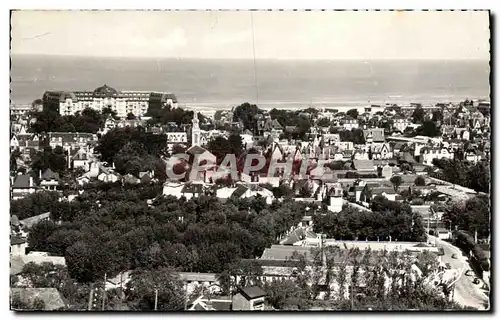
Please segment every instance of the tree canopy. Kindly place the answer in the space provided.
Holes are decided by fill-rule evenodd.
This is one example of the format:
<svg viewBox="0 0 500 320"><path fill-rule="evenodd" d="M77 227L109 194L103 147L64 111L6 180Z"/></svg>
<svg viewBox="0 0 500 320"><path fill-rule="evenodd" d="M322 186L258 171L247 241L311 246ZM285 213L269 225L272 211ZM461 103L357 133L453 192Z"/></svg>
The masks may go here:
<svg viewBox="0 0 500 320"><path fill-rule="evenodd" d="M433 172L429 174L436 178L473 189L479 192L490 193L490 177L491 171L489 163L485 161L481 161L475 164L460 160L453 159L453 160L443 158L441 159L433 159L432 164L440 170L437 173Z"/></svg>
<svg viewBox="0 0 500 320"><path fill-rule="evenodd" d="M324 233L329 237L344 240L376 240L385 241L390 239L401 241L422 241L425 237L423 226L420 218L411 213L411 208L407 205L390 201L382 196L377 196L372 201L372 208L373 212L354 209L350 207L345 207L338 213L330 213L326 215L317 215L313 217L315 233Z"/></svg>
<svg viewBox="0 0 500 320"><path fill-rule="evenodd" d="M32 131L37 133L50 132L78 132L97 133L104 123L106 117L98 111L90 108L86 108L81 113L77 112L75 115L61 116L57 111L50 109L44 109L43 111L35 113L36 121L31 128Z"/></svg>
<svg viewBox="0 0 500 320"><path fill-rule="evenodd" d="M425 118L425 111L421 105L418 105L415 109L412 115L413 121L415 123L417 123L421 124L424 122Z"/></svg>
<svg viewBox="0 0 500 320"><path fill-rule="evenodd" d="M251 104L247 102L234 108L233 113L233 121L238 122L236 121L241 121L244 129L247 129L254 133L257 127L258 115L263 113L255 104Z"/></svg>
<svg viewBox="0 0 500 320"><path fill-rule="evenodd" d="M359 114L358 110L356 109L351 109L347 111L346 114L351 117L355 119L357 119Z"/></svg>
<svg viewBox="0 0 500 320"><path fill-rule="evenodd" d="M265 247L270 246L277 238L299 222L305 211L306 204L294 202L276 202L268 206L263 199L230 199L224 204L212 197L204 196L189 201L161 196L161 185L125 187L109 184L96 189L89 189L69 204L63 202L56 218L63 222L59 225L48 223L33 226L33 230L40 230L30 235L29 243L39 250L65 256L71 276L81 282L88 282L102 277L105 271L110 276L124 270L137 269L153 270L162 267L170 267L185 271L222 273L228 264L243 258L252 259L261 255ZM149 199L156 199L150 207L145 201Z"/></svg>

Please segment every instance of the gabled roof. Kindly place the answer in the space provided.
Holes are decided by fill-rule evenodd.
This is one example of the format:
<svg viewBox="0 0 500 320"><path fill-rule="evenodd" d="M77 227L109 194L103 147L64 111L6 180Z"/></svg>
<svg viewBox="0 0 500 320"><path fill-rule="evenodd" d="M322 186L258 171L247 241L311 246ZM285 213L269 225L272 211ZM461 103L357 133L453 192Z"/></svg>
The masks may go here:
<svg viewBox="0 0 500 320"><path fill-rule="evenodd" d="M143 171L145 172L139 172L139 178L141 178L146 175L149 176L152 174L148 171Z"/></svg>
<svg viewBox="0 0 500 320"><path fill-rule="evenodd" d="M381 142L385 141L384 129L382 128L375 128L371 129L363 130L363 134L365 139L371 134L374 142Z"/></svg>
<svg viewBox="0 0 500 320"><path fill-rule="evenodd" d="M272 150L272 153L274 153L276 149L280 149L279 150L282 155L285 153L282 147L279 143L274 143Z"/></svg>
<svg viewBox="0 0 500 320"><path fill-rule="evenodd" d="M87 151L81 148L79 149L75 149L71 151L71 155L73 160L88 160L88 156Z"/></svg>
<svg viewBox="0 0 500 320"><path fill-rule="evenodd" d="M252 287L248 287L240 289L240 293L248 299L253 299L265 296L266 294L260 287L254 286Z"/></svg>
<svg viewBox="0 0 500 320"><path fill-rule="evenodd" d="M374 170L374 165L372 160L353 160L353 164L355 169L358 170Z"/></svg>
<svg viewBox="0 0 500 320"><path fill-rule="evenodd" d="M45 219L49 219L51 214L50 212L46 212L35 216L24 219L20 221L19 220L20 224L29 228L40 221Z"/></svg>
<svg viewBox="0 0 500 320"><path fill-rule="evenodd" d="M295 243L305 239L306 237L306 235L303 229L299 228L298 228L294 230L282 244L285 245L292 245Z"/></svg>
<svg viewBox="0 0 500 320"><path fill-rule="evenodd" d="M276 245L272 245L271 248L266 248L260 258L264 260L290 260L295 251L299 254L305 254L307 258L311 256L310 248L306 247L298 246Z"/></svg>
<svg viewBox="0 0 500 320"><path fill-rule="evenodd" d="M187 281L211 282L217 281L218 277L218 274L214 273L208 273L188 272L178 272L177 275L179 276L180 280Z"/></svg>
<svg viewBox="0 0 500 320"><path fill-rule="evenodd" d="M27 242L26 238L18 236L11 236L10 239L10 245L17 245L22 244Z"/></svg>
<svg viewBox="0 0 500 320"><path fill-rule="evenodd" d="M23 189L27 188L34 187L34 182L32 187L31 185L30 187L30 176L28 175L18 175L15 180L13 185L12 188L21 188Z"/></svg>
<svg viewBox="0 0 500 320"><path fill-rule="evenodd" d="M397 142L395 143L390 143L393 145L393 149L398 150L400 150L403 146L404 145L406 144L402 142Z"/></svg>
<svg viewBox="0 0 500 320"><path fill-rule="evenodd" d="M240 184L233 192L231 195L231 197L235 197L238 198L242 196L244 194L250 189L244 185L242 185Z"/></svg>
<svg viewBox="0 0 500 320"><path fill-rule="evenodd" d="M283 129L283 126L275 119L273 119L272 123L273 129Z"/></svg>
<svg viewBox="0 0 500 320"><path fill-rule="evenodd" d="M85 140L92 140L93 138L93 134L91 133L75 132L49 132L48 135L49 140L53 139L57 140L61 139L62 143L70 143L79 141L79 138L83 138Z"/></svg>
<svg viewBox="0 0 500 320"><path fill-rule="evenodd" d="M196 145L194 145L186 150L186 153L193 155L200 154L202 154L207 151L206 149L200 146Z"/></svg>
<svg viewBox="0 0 500 320"><path fill-rule="evenodd" d="M59 180L59 173L54 173L49 167L42 175L42 180L50 180L54 179L55 180Z"/></svg>

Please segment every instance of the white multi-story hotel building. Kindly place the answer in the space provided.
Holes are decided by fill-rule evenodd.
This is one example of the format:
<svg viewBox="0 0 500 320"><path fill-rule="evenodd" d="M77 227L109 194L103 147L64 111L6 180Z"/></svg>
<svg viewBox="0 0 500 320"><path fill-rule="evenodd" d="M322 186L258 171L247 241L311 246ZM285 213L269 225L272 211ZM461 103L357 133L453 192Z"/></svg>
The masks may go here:
<svg viewBox="0 0 500 320"><path fill-rule="evenodd" d="M78 112L82 112L84 109L89 108L100 111L107 107L116 112L118 117L125 118L130 112L137 117L142 116L147 112L150 105L155 105L162 108L168 105L172 107L177 107L177 99L175 95L171 93L152 92L140 91L118 91L111 87L105 85L95 89L94 91L45 91L43 98L44 107L49 107L59 111L62 116L73 115Z"/></svg>

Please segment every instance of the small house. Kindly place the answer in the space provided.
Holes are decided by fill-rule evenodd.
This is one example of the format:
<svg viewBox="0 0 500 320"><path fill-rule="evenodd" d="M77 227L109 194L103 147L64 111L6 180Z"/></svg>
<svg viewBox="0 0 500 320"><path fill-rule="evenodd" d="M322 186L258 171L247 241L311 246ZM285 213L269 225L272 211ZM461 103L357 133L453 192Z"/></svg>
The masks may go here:
<svg viewBox="0 0 500 320"><path fill-rule="evenodd" d="M238 293L233 296L233 310L237 311L237 310L241 311L245 310L246 311L254 311L258 310L260 311L264 310L265 300L266 294L260 287L255 286L251 287L241 288Z"/></svg>

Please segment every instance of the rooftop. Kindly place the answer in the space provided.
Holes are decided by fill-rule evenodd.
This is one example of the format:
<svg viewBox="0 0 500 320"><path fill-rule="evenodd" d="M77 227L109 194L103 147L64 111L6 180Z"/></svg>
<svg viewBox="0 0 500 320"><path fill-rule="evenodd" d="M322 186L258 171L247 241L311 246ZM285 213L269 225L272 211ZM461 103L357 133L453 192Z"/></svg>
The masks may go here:
<svg viewBox="0 0 500 320"><path fill-rule="evenodd" d="M13 188L20 188L24 189L27 188L34 187L34 183L33 185L30 185L30 176L28 175L18 175L15 179L14 183L12 187Z"/></svg>
<svg viewBox="0 0 500 320"><path fill-rule="evenodd" d="M240 291L245 297L249 299L253 299L265 296L266 294L260 287L254 286L252 287L247 287L240 290Z"/></svg>

